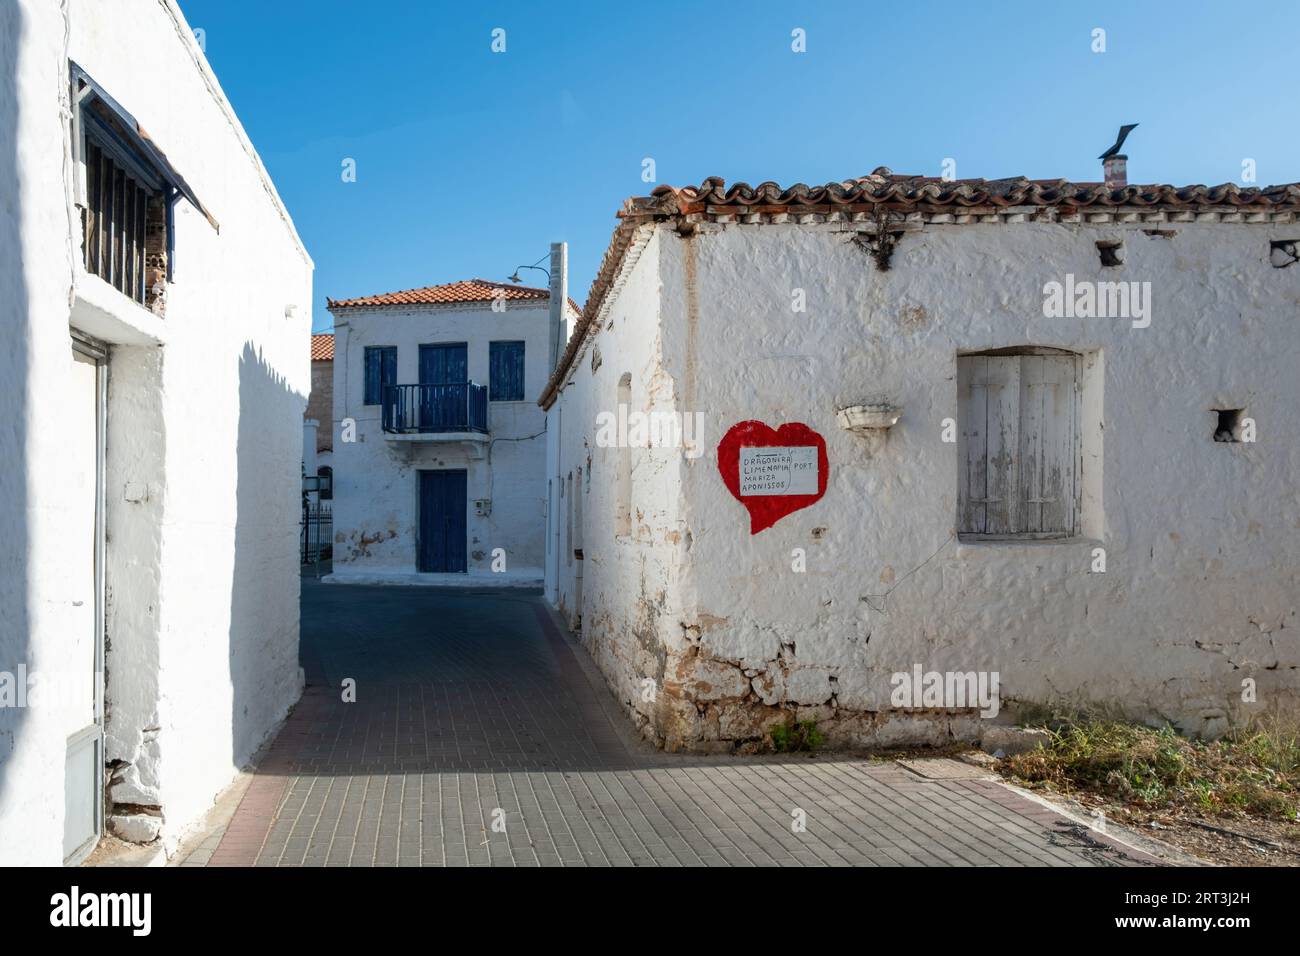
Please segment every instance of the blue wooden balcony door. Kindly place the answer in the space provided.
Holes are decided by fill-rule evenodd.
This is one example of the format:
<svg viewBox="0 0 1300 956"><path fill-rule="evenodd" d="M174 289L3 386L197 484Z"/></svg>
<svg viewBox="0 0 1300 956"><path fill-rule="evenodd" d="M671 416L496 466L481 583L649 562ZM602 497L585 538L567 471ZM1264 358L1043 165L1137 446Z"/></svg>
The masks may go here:
<svg viewBox="0 0 1300 956"><path fill-rule="evenodd" d="M417 567L420 572L467 572L467 474L465 470L419 471L419 535L417 543Z"/></svg>
<svg viewBox="0 0 1300 956"><path fill-rule="evenodd" d="M419 354L419 385L424 386L458 386L454 387L424 387L419 389L420 431L439 431L458 430L466 427L466 400L468 376L467 361L467 345L463 343L450 344L421 344Z"/></svg>

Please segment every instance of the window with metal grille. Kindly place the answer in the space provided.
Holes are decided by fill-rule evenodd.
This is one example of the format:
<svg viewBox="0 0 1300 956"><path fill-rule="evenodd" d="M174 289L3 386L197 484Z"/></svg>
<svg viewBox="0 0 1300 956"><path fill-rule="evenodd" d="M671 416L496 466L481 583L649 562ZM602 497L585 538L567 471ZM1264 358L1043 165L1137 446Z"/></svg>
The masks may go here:
<svg viewBox="0 0 1300 956"><path fill-rule="evenodd" d="M165 312L168 284L174 279L173 212L176 202L185 198L219 233L219 224L159 147L158 142L141 127L138 121L73 61L69 64L76 202L83 222L83 268L161 317Z"/></svg>
<svg viewBox="0 0 1300 956"><path fill-rule="evenodd" d="M962 536L1050 538L1079 534L1080 449L1079 356L1059 349L1027 348L958 356L959 446L958 530Z"/></svg>
<svg viewBox="0 0 1300 956"><path fill-rule="evenodd" d="M157 191L149 188L117 162L109 149L88 136L85 148L87 202L83 212L85 268L142 305L149 305L154 294L153 287L162 281L163 262L155 255L151 265L147 239L152 226L154 238L165 255L165 206Z"/></svg>
<svg viewBox="0 0 1300 956"><path fill-rule="evenodd" d="M525 346L524 341L501 341L490 343L489 401L523 401L525 396L524 368Z"/></svg>
<svg viewBox="0 0 1300 956"><path fill-rule="evenodd" d="M80 157L84 169L83 234L83 261L87 272L98 276L141 305L152 308L163 293L169 274L169 198L171 191L161 170L139 147L130 129L102 98L87 96L80 107L78 128L82 137Z"/></svg>

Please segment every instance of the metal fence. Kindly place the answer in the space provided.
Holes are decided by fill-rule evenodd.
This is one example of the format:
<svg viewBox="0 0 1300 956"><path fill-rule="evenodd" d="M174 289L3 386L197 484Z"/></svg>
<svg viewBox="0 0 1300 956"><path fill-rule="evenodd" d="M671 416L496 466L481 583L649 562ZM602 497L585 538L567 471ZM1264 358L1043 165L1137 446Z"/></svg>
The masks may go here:
<svg viewBox="0 0 1300 956"><path fill-rule="evenodd" d="M301 561L304 565L332 558L332 512L330 503L304 505L300 528L300 549Z"/></svg>

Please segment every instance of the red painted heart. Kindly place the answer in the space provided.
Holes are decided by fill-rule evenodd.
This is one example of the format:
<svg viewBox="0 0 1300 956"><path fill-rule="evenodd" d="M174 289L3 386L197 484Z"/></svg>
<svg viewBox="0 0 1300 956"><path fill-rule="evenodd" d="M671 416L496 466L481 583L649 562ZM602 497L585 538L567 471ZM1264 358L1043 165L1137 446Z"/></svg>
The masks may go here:
<svg viewBox="0 0 1300 956"><path fill-rule="evenodd" d="M750 420L738 423L730 428L717 446L717 463L724 483L733 496L748 510L751 521L751 535L759 533L795 511L811 506L824 495L829 475L829 466L824 438L803 423L787 423L774 430L763 422ZM742 452L742 449L775 449L771 452ZM812 473L814 456L810 449L815 449L815 473Z"/></svg>

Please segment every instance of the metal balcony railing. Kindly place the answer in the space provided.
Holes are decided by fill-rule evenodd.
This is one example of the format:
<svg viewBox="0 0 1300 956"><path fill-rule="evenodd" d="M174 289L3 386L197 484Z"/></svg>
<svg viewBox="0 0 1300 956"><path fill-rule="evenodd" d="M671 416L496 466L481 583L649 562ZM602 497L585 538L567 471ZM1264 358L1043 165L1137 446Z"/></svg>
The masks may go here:
<svg viewBox="0 0 1300 956"><path fill-rule="evenodd" d="M384 387L382 410L382 429L389 433L487 432L487 386L472 383L435 385L417 384L392 385Z"/></svg>

